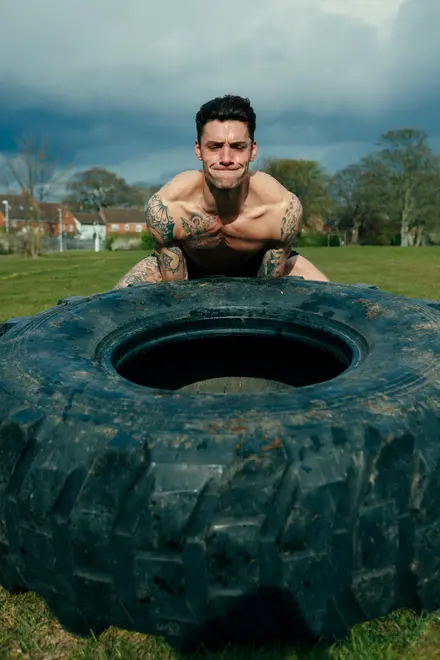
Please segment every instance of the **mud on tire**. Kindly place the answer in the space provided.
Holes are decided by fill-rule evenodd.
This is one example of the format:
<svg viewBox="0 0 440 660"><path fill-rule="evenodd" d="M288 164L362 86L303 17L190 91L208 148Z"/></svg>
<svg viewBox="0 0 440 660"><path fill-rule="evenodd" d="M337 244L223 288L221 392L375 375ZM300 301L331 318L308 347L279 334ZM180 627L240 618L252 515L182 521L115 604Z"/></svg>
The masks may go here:
<svg viewBox="0 0 440 660"><path fill-rule="evenodd" d="M11 592L30 589L42 595L66 630L83 635L112 625L164 637L175 649L190 650L202 642L211 647L235 642L332 638L344 635L352 625L402 607L431 610L440 607L440 479L440 302L408 300L376 289L284 279L226 279L139 286L66 301L38 315L4 323L0 336L0 583Z"/></svg>

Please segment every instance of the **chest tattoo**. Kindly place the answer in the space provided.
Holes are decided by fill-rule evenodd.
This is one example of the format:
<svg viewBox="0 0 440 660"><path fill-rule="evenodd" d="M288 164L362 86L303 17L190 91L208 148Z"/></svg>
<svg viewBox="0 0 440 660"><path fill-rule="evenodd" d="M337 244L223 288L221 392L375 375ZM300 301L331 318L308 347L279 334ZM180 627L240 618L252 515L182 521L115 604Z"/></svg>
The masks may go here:
<svg viewBox="0 0 440 660"><path fill-rule="evenodd" d="M219 243L219 229L216 222L217 217L210 215L204 215L196 213L192 213L189 218L181 218L182 226L184 233L186 234L185 239L186 242L193 247L209 247Z"/></svg>

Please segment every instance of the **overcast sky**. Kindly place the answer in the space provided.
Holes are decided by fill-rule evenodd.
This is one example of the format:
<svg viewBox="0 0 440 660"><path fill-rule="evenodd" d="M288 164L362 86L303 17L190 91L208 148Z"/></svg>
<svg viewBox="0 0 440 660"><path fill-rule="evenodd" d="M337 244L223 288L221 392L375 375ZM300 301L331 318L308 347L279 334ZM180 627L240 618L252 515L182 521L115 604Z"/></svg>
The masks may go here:
<svg viewBox="0 0 440 660"><path fill-rule="evenodd" d="M96 165L107 167L130 181L161 182L181 170L199 167L193 151L195 135L194 116L202 103L215 96L230 93L249 96L257 115L257 138L260 159L270 156L316 159L331 171L347 165L372 149L381 131L409 125L426 131L440 151L440 39L440 0L271 0L226 0L206 2L199 0L124 0L0 0L0 154L10 153L22 131L47 135L53 146L64 151L77 170Z"/></svg>

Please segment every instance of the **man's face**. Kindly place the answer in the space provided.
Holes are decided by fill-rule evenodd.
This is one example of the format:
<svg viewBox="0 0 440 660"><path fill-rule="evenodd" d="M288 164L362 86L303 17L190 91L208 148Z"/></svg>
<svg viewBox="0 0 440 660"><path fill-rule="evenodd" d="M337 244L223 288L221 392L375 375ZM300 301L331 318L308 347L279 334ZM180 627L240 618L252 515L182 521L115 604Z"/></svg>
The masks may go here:
<svg viewBox="0 0 440 660"><path fill-rule="evenodd" d="M217 189L231 189L239 186L248 172L250 162L255 159L257 151L256 144L251 142L247 125L240 121L223 121L216 120L206 123L200 142L196 141L195 150L197 158L202 162L205 176Z"/></svg>

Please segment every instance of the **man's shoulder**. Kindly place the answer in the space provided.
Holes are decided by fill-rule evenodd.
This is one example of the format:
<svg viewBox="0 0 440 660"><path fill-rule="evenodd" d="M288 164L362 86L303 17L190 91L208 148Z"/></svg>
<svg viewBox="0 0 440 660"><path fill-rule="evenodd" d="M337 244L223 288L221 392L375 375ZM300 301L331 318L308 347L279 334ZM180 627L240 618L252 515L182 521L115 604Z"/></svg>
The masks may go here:
<svg viewBox="0 0 440 660"><path fill-rule="evenodd" d="M276 207L290 204L292 198L299 201L296 195L290 191L271 175L263 171L255 171L251 177L251 187L255 195L261 200L264 205Z"/></svg>
<svg viewBox="0 0 440 660"><path fill-rule="evenodd" d="M302 221L302 206L298 196L287 189L283 186L273 177L263 172L257 172L254 177L253 184L256 191L256 197L264 209L265 207L268 220L276 234L280 231L284 241L285 239L289 244L300 229Z"/></svg>
<svg viewBox="0 0 440 660"><path fill-rule="evenodd" d="M197 191L201 184L202 174L200 170L188 170L177 174L160 188L155 194L155 199L159 198L165 205L186 201Z"/></svg>

